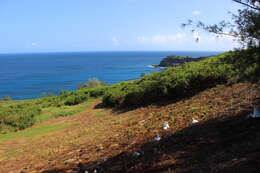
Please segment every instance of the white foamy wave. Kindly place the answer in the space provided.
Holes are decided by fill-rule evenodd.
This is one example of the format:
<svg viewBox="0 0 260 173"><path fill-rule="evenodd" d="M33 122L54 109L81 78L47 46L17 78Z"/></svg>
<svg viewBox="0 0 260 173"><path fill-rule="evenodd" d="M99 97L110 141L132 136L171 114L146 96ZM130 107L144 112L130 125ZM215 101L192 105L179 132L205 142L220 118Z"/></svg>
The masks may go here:
<svg viewBox="0 0 260 173"><path fill-rule="evenodd" d="M155 68L154 65L147 65L148 68Z"/></svg>

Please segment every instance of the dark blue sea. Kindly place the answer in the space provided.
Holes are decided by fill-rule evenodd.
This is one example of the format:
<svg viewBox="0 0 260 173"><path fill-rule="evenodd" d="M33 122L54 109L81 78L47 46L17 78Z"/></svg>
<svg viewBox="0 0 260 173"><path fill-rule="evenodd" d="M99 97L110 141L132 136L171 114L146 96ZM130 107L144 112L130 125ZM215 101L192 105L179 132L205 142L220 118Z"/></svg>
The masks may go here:
<svg viewBox="0 0 260 173"><path fill-rule="evenodd" d="M151 68L150 64L158 64L162 59L168 55L176 55L197 57L202 56L216 55L221 52L180 52L182 51L174 52L169 52L165 51L159 52L154 52L143 51L139 52L90 52L56 53L43 53L21 54L0 54L0 98L8 95L13 99L17 100L24 99L28 99L40 97L41 93L45 93L52 92L57 94L60 88L71 91L76 89L79 82L85 82L90 78L95 77L102 81L104 81L109 85L111 85L122 81L139 78L141 73L144 72L149 73L153 71L159 71L162 69L155 68Z"/></svg>

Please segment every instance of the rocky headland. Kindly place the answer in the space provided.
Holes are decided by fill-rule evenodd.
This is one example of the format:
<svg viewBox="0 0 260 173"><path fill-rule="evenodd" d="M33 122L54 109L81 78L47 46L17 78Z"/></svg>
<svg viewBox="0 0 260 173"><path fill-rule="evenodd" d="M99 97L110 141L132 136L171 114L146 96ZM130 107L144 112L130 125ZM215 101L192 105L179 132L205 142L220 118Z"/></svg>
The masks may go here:
<svg viewBox="0 0 260 173"><path fill-rule="evenodd" d="M160 63L159 65L153 65L153 67L167 67L178 66L186 62L198 61L211 57L209 56L205 56L196 58L185 56L179 56L172 55L165 57Z"/></svg>

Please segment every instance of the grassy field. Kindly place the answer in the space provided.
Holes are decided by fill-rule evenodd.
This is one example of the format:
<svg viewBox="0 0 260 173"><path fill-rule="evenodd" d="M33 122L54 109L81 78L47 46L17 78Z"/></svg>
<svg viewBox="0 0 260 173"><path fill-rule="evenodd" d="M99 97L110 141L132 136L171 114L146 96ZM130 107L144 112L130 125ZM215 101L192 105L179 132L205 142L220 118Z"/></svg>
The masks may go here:
<svg viewBox="0 0 260 173"><path fill-rule="evenodd" d="M83 88L79 90L72 92L68 92L68 91L57 96L52 96L44 97L36 99L29 100L15 101L4 101L0 102L0 134L4 134L21 130L25 129L34 125L35 124L46 121L52 118L62 117L76 114L88 108L91 102L101 96L107 87L104 87L100 87L90 88Z"/></svg>

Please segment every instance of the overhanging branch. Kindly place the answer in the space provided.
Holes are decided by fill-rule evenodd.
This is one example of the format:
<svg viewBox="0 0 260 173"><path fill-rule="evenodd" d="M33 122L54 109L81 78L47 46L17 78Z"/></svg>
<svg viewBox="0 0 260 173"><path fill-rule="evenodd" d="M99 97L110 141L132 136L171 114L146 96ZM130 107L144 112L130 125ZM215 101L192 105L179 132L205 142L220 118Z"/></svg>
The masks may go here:
<svg viewBox="0 0 260 173"><path fill-rule="evenodd" d="M234 1L241 4L256 10L259 10L260 12L260 8L257 7L244 2L237 0L232 0Z"/></svg>

